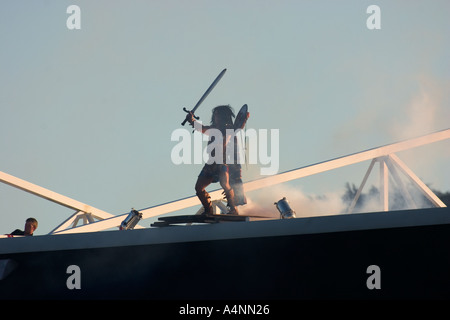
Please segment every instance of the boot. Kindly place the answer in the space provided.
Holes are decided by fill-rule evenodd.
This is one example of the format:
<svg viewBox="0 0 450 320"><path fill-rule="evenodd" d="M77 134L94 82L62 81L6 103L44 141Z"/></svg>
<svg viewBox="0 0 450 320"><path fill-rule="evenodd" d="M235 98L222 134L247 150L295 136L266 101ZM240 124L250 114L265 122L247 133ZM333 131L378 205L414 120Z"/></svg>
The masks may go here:
<svg viewBox="0 0 450 320"><path fill-rule="evenodd" d="M224 190L228 205L228 206L230 209L230 210L228 214L237 215L238 215L238 211L235 204L234 193L233 189L231 188L228 190Z"/></svg>
<svg viewBox="0 0 450 320"><path fill-rule="evenodd" d="M203 211L202 215L211 215L213 214L213 210L209 194L205 191L207 190L202 190L204 191L198 192L196 194L198 197L204 208L204 213Z"/></svg>

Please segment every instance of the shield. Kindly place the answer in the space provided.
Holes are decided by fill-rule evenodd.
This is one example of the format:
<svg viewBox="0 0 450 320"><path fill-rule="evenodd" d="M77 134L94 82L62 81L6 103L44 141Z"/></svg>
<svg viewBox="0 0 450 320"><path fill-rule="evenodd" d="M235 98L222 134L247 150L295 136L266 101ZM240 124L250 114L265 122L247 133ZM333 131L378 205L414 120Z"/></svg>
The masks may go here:
<svg viewBox="0 0 450 320"><path fill-rule="evenodd" d="M235 129L239 129L243 128L247 120L247 116L248 108L247 104L244 104L239 111L235 119L234 123L234 127Z"/></svg>

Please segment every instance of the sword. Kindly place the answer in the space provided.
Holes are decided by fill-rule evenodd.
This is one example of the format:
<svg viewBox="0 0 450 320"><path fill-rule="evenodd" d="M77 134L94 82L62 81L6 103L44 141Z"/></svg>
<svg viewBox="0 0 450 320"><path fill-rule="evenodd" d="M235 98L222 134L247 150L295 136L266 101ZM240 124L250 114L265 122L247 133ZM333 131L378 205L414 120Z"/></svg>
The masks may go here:
<svg viewBox="0 0 450 320"><path fill-rule="evenodd" d="M213 82L200 99L191 111L187 110L184 106L183 109L186 113L190 113L194 114L194 113L200 105L205 99L217 84L223 76L225 73L227 69L225 69L221 71L221 72L216 78ZM185 119L181 124L184 126L187 120ZM198 120L199 118L194 115L194 118Z"/></svg>

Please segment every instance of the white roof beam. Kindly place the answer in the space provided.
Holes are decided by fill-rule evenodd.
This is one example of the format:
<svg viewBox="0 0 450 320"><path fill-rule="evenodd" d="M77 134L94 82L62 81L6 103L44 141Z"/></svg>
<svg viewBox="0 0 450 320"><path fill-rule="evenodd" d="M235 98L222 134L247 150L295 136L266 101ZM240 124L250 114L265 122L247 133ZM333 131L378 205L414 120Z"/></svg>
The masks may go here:
<svg viewBox="0 0 450 320"><path fill-rule="evenodd" d="M276 175L271 176L244 183L244 189L246 192L256 190L278 184L308 176L353 164L389 155L398 152L428 144L444 140L450 138L450 129L446 129L431 134L371 149L315 164L281 173ZM155 206L145 209L139 210L142 214L142 219L145 219L160 215L194 206L200 203L196 195L186 198ZM99 231L119 226L128 213L120 215L82 226L58 232L55 234ZM218 189L210 193L212 199L221 198L222 190ZM433 200L440 204L436 199ZM425 187L421 186L425 191Z"/></svg>

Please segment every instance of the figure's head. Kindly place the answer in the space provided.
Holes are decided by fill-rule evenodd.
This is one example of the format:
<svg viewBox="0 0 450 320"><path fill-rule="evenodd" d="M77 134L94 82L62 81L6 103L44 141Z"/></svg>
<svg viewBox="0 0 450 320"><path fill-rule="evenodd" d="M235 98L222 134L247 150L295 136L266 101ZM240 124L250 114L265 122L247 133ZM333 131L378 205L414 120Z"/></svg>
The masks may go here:
<svg viewBox="0 0 450 320"><path fill-rule="evenodd" d="M37 228L38 227L38 223L36 219L34 218L28 218L26 221L24 231L25 235L32 235Z"/></svg>
<svg viewBox="0 0 450 320"><path fill-rule="evenodd" d="M233 125L233 119L235 116L234 112L231 106L227 105L222 105L215 107L212 111L211 125L218 126L222 126Z"/></svg>

